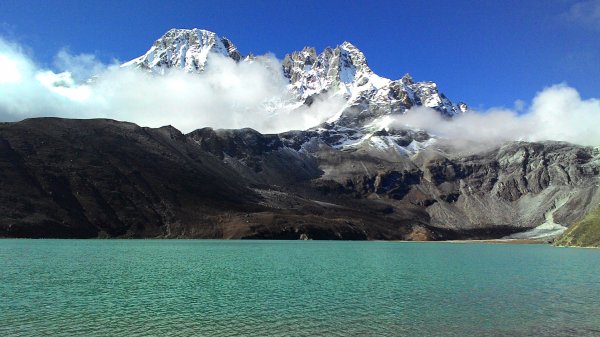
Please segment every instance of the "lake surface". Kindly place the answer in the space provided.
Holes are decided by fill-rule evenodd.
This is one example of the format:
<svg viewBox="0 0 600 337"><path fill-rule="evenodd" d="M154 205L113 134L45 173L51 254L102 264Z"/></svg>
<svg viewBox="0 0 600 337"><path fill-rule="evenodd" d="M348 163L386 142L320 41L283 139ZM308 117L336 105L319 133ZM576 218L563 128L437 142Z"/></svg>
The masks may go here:
<svg viewBox="0 0 600 337"><path fill-rule="evenodd" d="M46 335L85 336L167 335L174 336L206 335L211 336L371 336L600 336L600 250L557 248L544 245L513 245L373 242L150 240L0 240L0 336Z"/></svg>

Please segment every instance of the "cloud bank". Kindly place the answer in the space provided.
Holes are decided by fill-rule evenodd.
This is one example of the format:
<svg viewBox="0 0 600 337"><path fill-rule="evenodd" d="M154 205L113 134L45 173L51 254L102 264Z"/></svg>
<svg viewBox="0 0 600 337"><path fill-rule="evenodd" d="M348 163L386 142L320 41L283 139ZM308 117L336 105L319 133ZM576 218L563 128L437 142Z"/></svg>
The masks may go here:
<svg viewBox="0 0 600 337"><path fill-rule="evenodd" d="M273 56L262 56L253 62L235 62L228 58L212 55L203 74L189 74L174 70L163 76L156 76L137 70L120 68L116 61L111 64L103 64L90 54L73 55L65 50L59 52L54 61L57 71L41 68L19 45L0 39L0 121L16 121L31 117L54 116L69 118L108 118L132 122L144 126L156 127L172 125L184 132L207 126L218 128L235 128L250 127L264 133L279 132L295 129L305 129L319 124L337 113L345 105L342 97L327 97L316 100L310 107L299 104L291 106L286 87L287 79L282 75L280 62ZM451 120L442 118L438 112L423 107L412 109L394 119L396 126L407 125L423 129L438 136L465 142L492 145L511 140L541 141L546 140L558 140L587 145L600 145L600 99L583 99L575 89L563 83L542 89L529 103L519 100L511 110L498 108L485 111L470 111Z"/></svg>
<svg viewBox="0 0 600 337"><path fill-rule="evenodd" d="M219 128L235 128L250 127L266 133L308 128L319 124L341 109L344 102L338 98L322 98L310 106L292 105L286 89L287 80L283 75L280 62L273 56L267 55L259 57L254 61L237 63L230 59L219 55L210 55L205 71L201 74L189 74L175 69L162 76L157 76L138 70L119 67L117 62L111 65L102 64L91 54L73 55L62 49L56 56L54 63L61 73L39 67L22 50L19 46L0 39L0 121L15 121L30 117L55 116L70 118L108 118L132 122L145 126L156 127L172 125L184 132L207 126Z"/></svg>
<svg viewBox="0 0 600 337"><path fill-rule="evenodd" d="M515 109L504 109L496 108L481 112L471 111L451 119L443 118L437 111L422 107L411 109L404 115L397 117L393 126L408 126L424 129L438 136L465 143L476 142L483 146L494 146L503 142L516 140L535 141L555 140L594 146L600 145L600 99L582 99L576 89L563 84L558 84L544 89L535 96L530 105L527 109L522 101L515 102Z"/></svg>

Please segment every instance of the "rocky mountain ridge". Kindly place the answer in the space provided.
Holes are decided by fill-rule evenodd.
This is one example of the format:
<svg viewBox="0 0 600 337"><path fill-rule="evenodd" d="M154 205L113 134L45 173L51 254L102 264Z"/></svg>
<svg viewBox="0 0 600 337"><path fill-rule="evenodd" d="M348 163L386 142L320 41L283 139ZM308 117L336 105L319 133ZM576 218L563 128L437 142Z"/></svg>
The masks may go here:
<svg viewBox="0 0 600 337"><path fill-rule="evenodd" d="M437 228L456 230L493 228L499 225L524 230L536 228L538 232L524 237L543 236L545 228L559 229L558 234L569 224L586 214L600 199L599 181L600 169L600 149L561 142L530 143L524 142L513 142L472 155L456 153L441 140L428 147L412 153L404 153L392 150L385 151L369 146L341 150L318 138L310 131L290 132L274 135L260 135L254 131L253 136L264 141L237 141L239 147L247 147L251 144L269 143L262 150L251 153L228 152L226 148L213 149L210 153L228 155L230 163L236 159L239 174L253 180L265 173L267 177L276 177L282 169L270 170L271 158L283 150L305 156L308 160L303 162L302 167L312 167L313 174L305 174L312 187L324 193L343 194L362 199L377 200L395 207L416 206L425 210L429 217L429 224ZM221 143L231 143L233 138L242 138L251 131L239 130L236 136L225 130L211 130ZM408 142L428 137L426 133L404 130ZM191 133L192 139L203 146L208 139L200 133ZM283 172L300 172L291 168ZM254 168L253 173L246 170L250 166Z"/></svg>
<svg viewBox="0 0 600 337"><path fill-rule="evenodd" d="M437 144L410 155L376 152L369 146L351 151L337 149L310 136L315 131L298 131L272 135L263 135L251 129L231 130L200 129L185 135L171 127L152 129L110 120L72 120L46 118L0 124L0 214L0 237L138 237L328 239L419 240L499 238L538 228L549 222L564 225L572 224L600 202L600 149L557 142L535 143L514 142L476 155L456 155Z"/></svg>

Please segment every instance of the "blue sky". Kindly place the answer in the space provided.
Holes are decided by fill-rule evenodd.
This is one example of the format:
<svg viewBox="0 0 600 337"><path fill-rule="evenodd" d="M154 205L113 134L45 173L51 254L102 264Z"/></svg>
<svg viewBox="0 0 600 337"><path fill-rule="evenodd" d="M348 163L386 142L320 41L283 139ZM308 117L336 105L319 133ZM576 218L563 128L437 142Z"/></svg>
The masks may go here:
<svg viewBox="0 0 600 337"><path fill-rule="evenodd" d="M57 52L66 47L72 53L92 53L105 63L115 58L124 61L143 54L155 40L170 28L204 28L230 38L244 54L273 52L278 58L308 45L321 49L338 44L345 40L352 42L364 52L372 69L380 75L396 79L409 71L416 80L433 80L454 101L461 100L478 109L499 106L511 107L518 98L527 101L547 86L564 82L577 89L583 98L598 97L600 80L600 0L573 1L561 0L527 1L221 1L85 1L43 1L1 0L0 5L0 36L25 46L36 61L50 67Z"/></svg>

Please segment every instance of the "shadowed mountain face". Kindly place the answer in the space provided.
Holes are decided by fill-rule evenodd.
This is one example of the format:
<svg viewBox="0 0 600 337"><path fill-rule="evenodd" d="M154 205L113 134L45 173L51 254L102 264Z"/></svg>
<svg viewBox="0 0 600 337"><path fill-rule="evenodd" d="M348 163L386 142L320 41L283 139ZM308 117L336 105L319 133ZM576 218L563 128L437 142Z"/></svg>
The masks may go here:
<svg viewBox="0 0 600 337"><path fill-rule="evenodd" d="M295 238L304 237L331 239L404 238L410 230L412 223L426 225L426 212L411 210L391 215L385 205L355 204L352 198L342 200L346 205L331 206L327 203L313 200L310 188L305 195L283 191L322 174L313 158L268 142L266 138L252 130L230 131L211 143L206 137L204 143L194 140L202 130L186 136L170 126L157 129L142 128L133 124L104 120L72 120L44 118L0 124L0 237L166 237L215 238ZM209 129L203 135L217 135Z"/></svg>
<svg viewBox="0 0 600 337"><path fill-rule="evenodd" d="M203 155L196 144L174 128L146 129L133 124L102 120L68 120L44 118L2 125L0 129L0 178L2 182L1 199L0 236L39 237L155 236L168 235L172 231L210 237L221 230L215 226L215 217L224 211L244 211L257 209L258 196L236 179L235 173L215 157Z"/></svg>
<svg viewBox="0 0 600 337"><path fill-rule="evenodd" d="M598 150L564 143L512 143L481 154L462 156L431 146L412 154L401 154L370 146L338 149L328 144L329 138L313 131L297 131L274 135L263 135L251 129L231 130L200 129L186 135L171 127L154 129L108 120L73 120L43 118L0 124L0 237L158 237L215 238L435 240L457 238L496 238L531 229L543 224L569 225L594 207L600 199L598 180L600 169ZM402 130L386 137L422 137Z"/></svg>

